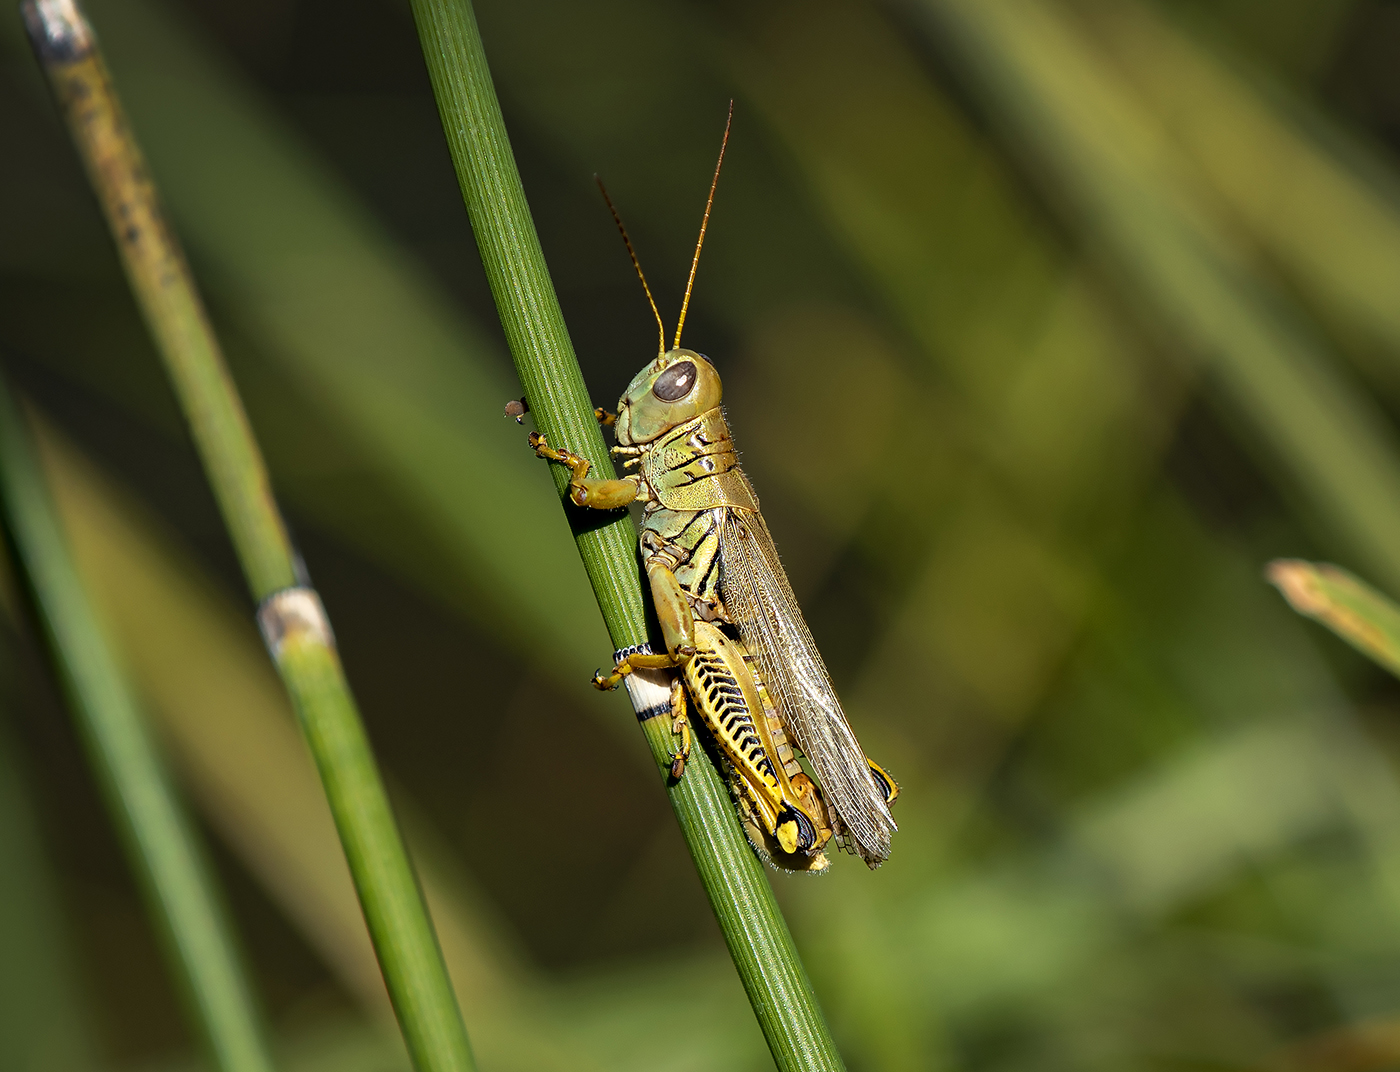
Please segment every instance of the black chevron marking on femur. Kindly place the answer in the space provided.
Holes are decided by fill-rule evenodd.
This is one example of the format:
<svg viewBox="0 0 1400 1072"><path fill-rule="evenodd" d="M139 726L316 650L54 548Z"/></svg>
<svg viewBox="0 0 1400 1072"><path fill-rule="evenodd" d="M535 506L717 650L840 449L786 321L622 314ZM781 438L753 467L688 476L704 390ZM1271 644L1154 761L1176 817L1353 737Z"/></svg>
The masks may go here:
<svg viewBox="0 0 1400 1072"><path fill-rule="evenodd" d="M728 717L731 713L740 718L748 725L752 725L752 720L747 706L740 697L739 699L726 697L715 705L715 710L724 717Z"/></svg>

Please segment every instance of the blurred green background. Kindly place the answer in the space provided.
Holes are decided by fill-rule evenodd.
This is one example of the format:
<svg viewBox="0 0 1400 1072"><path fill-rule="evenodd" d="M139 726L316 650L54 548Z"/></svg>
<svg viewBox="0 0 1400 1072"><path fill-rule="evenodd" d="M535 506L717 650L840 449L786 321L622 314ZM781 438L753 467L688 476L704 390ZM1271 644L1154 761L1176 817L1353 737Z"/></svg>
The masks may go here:
<svg viewBox="0 0 1400 1072"><path fill-rule="evenodd" d="M607 179L668 321L674 319L729 98L736 120L684 341L716 360L732 424L800 598L866 749L902 781L894 858L874 875L846 857L825 878L772 877L851 1069L1382 1069L1400 1066L1400 685L1284 605L1260 572L1278 554L1336 560L1400 596L1400 7L1377 0L912 0L883 4L481 0L477 12L541 237L594 401L609 406L655 345L652 320L591 175ZM625 701L586 687L609 647L548 479L500 408L516 385L448 158L408 6L381 0L91 0L89 11L202 285L403 814L484 1069L761 1069L771 1067ZM0 20L0 355L46 421L45 458L74 546L201 820L287 1069L404 1069L326 809L260 642L217 513L95 207L11 9ZM160 950L34 638L7 597L0 649L0 1068L150 1070L200 1067Z"/></svg>

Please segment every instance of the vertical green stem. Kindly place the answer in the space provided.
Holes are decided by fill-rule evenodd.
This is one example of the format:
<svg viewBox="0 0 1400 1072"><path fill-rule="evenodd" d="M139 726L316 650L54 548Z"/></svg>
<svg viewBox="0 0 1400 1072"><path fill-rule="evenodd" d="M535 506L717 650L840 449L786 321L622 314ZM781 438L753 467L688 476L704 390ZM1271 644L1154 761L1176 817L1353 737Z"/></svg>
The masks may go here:
<svg viewBox="0 0 1400 1072"><path fill-rule="evenodd" d="M537 426L554 445L564 445L592 459L596 476L611 478L616 475L598 425L527 206L471 8L468 3L414 0L413 8L445 130L483 262L510 349ZM573 510L569 515L578 547L614 645L619 648L646 641L642 595L637 579L635 530L625 512L612 516ZM560 466L549 467L562 497L568 474Z"/></svg>
<svg viewBox="0 0 1400 1072"><path fill-rule="evenodd" d="M469 0L413 0L413 8L448 143L504 330L535 421L551 442L593 459L597 476L615 475L564 322L523 191ZM667 787L670 800L740 977L780 1070L844 1068L764 872L740 831L728 793L707 756L697 748L682 780ZM579 551L615 648L646 643L647 633L633 525L625 513L609 518L568 511ZM666 718L650 718L641 722L659 769L669 770L673 741ZM552 473L561 497L568 476L555 465ZM640 711L647 706L633 693L634 706Z"/></svg>
<svg viewBox="0 0 1400 1072"><path fill-rule="evenodd" d="M45 485L23 416L0 382L0 495L6 528L32 597L54 662L105 795L162 929L199 1025L218 1067L226 1072L270 1072L272 1065L229 929L190 822L179 803L138 710L131 687L120 671L76 572Z"/></svg>
<svg viewBox="0 0 1400 1072"><path fill-rule="evenodd" d="M320 771L391 1000L416 1067L427 1072L467 1072L475 1067L469 1042L436 939L317 593L307 585L270 487L266 467L171 226L166 219L99 52L91 27L73 0L24 0L22 7L31 37L112 231L130 283L167 368L259 610L259 622Z"/></svg>

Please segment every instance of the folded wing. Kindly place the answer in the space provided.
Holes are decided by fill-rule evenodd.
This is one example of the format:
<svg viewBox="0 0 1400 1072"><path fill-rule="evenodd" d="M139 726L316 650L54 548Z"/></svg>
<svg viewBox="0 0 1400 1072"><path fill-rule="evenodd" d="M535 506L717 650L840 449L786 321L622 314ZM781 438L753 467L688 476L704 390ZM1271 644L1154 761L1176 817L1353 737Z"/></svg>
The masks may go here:
<svg viewBox="0 0 1400 1072"><path fill-rule="evenodd" d="M812 766L828 805L834 809L855 851L873 868L888 857L894 824L881 789L872 777L865 754L848 724L823 661L803 617L761 514L728 508L721 548L721 594L726 610L758 668L784 722Z"/></svg>

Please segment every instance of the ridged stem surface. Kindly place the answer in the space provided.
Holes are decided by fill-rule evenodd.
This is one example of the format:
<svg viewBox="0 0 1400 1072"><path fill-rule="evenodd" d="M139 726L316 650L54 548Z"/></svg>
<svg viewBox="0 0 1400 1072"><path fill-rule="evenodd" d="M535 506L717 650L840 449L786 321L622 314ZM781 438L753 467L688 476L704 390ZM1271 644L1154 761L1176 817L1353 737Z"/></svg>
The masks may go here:
<svg viewBox="0 0 1400 1072"><path fill-rule="evenodd" d="M225 1072L271 1072L273 1066L231 931L191 823L176 794L138 708L132 688L121 670L78 576L43 478L24 416L0 380L0 510L55 667L103 793L187 997L197 1029L202 1033L217 1067Z"/></svg>
<svg viewBox="0 0 1400 1072"><path fill-rule="evenodd" d="M413 9L452 158L511 353L537 427L553 445L571 449L594 461L593 476L615 475L555 294L513 157L472 8L467 0L413 0ZM702 749L696 748L682 780L666 786L670 801L744 987L779 1069L834 1070L844 1067L764 871L741 833L726 787ZM627 514L582 511L565 503L578 549L615 649L626 648L648 640L634 526ZM675 743L665 717L641 723L659 769L666 772ZM568 474L559 466L548 467L562 497Z"/></svg>

